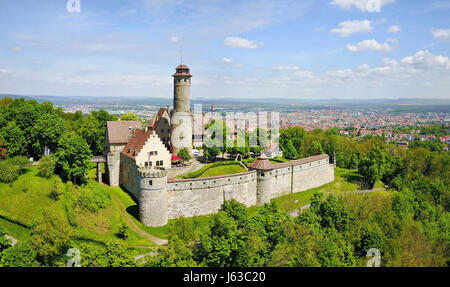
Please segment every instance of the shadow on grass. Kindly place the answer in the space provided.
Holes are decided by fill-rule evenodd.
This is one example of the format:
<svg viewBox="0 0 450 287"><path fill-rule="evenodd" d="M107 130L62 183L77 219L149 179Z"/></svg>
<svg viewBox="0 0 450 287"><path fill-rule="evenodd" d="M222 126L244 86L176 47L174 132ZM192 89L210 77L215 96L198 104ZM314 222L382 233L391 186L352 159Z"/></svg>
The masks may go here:
<svg viewBox="0 0 450 287"><path fill-rule="evenodd" d="M128 207L126 210L128 214L132 216L137 220L139 221L140 220L139 211L138 205L135 205Z"/></svg>
<svg viewBox="0 0 450 287"><path fill-rule="evenodd" d="M345 179L346 182L358 185L360 189L368 189L370 186L366 183L361 175L356 172L358 171L348 171L341 173L338 175Z"/></svg>

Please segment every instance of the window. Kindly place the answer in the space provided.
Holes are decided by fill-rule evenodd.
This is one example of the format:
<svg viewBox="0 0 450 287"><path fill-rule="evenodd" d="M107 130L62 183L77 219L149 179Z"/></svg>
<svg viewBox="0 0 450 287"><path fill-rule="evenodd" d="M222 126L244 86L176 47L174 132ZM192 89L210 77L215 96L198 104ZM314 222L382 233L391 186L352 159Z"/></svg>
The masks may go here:
<svg viewBox="0 0 450 287"><path fill-rule="evenodd" d="M264 173L261 173L261 176L264 177Z"/></svg>
<svg viewBox="0 0 450 287"><path fill-rule="evenodd" d="M160 162L160 166L163 166L163 161L161 160Z"/></svg>
<svg viewBox="0 0 450 287"><path fill-rule="evenodd" d="M149 186L152 186L152 180L149 180Z"/></svg>
<svg viewBox="0 0 450 287"><path fill-rule="evenodd" d="M159 163L161 162L157 161L156 162L156 166L159 166Z"/></svg>
<svg viewBox="0 0 450 287"><path fill-rule="evenodd" d="M145 162L145 167L148 167L149 165L149 163L147 162Z"/></svg>

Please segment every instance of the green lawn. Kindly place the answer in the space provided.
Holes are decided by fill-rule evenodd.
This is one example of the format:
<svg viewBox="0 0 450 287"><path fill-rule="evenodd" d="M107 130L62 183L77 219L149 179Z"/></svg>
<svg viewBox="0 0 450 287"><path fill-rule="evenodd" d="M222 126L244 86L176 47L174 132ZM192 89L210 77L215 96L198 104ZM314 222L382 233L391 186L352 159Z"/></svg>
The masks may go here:
<svg viewBox="0 0 450 287"><path fill-rule="evenodd" d="M30 236L31 231L28 229L24 227L14 223L12 223L2 218L0 218L0 226L2 226L5 231L5 233L17 239L18 240L27 240Z"/></svg>
<svg viewBox="0 0 450 287"><path fill-rule="evenodd" d="M224 175L239 173L245 172L248 171L239 165L227 165L225 166L219 166L211 168L207 170L200 176L199 175L200 178L205 177L210 177Z"/></svg>
<svg viewBox="0 0 450 287"><path fill-rule="evenodd" d="M127 240L120 239L115 235L118 231L120 226L124 220L121 216L119 209L114 203L110 206L95 212L90 212L80 207L76 204L66 204L75 201L80 190L80 187L75 187L70 184L62 183L61 189L62 193L58 201L53 200L48 196L53 182L57 177L57 175L50 179L46 179L38 176L38 171L36 167L28 167L25 173L10 185L6 184L0 184L0 217L0 225L12 236L20 240L25 240L29 238L30 232L29 226L35 221L41 219L43 208L50 208L66 220L71 229L72 237L76 240L90 240L102 242L108 239L115 239L121 241L131 247L136 246L155 246L154 243L142 237L138 234L130 230L130 234ZM121 192L126 195L120 188L105 187L99 184L94 180L90 179L90 184L84 189L97 188L117 189Z"/></svg>

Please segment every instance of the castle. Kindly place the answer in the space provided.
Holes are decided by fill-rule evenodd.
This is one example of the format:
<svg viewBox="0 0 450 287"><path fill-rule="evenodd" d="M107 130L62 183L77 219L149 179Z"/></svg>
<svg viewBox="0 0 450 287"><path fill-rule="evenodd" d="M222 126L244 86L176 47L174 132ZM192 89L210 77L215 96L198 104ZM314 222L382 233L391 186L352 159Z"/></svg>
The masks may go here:
<svg viewBox="0 0 450 287"><path fill-rule="evenodd" d="M193 141L193 116L190 106L190 88L192 75L187 65L179 65L174 76L174 100L173 109L161 108L150 124L143 128L140 122L129 121L107 122L106 144L107 148L107 165L106 172L111 186L121 185L138 200L140 219L143 224L156 227L166 225L168 220L182 216L187 217L216 213L224 201L234 199L248 206L268 204L271 199L317 187L334 181L334 165L329 163L329 156L325 154L278 164L271 164L264 153L248 166L249 172L204 178L184 179L168 178L167 172L171 167L172 154L176 154L185 147L191 152Z"/></svg>

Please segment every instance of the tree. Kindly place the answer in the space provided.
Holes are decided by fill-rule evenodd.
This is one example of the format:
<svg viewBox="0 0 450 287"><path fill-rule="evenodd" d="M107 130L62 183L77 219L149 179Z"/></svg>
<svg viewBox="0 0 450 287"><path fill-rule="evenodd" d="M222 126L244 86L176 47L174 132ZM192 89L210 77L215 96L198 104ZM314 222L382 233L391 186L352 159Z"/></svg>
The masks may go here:
<svg viewBox="0 0 450 287"><path fill-rule="evenodd" d="M33 148L33 155L39 157L43 155L45 147L49 148L53 152L55 151L58 145L59 140L63 134L67 132L67 128L63 119L57 115L51 114L46 114L37 121L32 130L32 134L33 142L32 146Z"/></svg>
<svg viewBox="0 0 450 287"><path fill-rule="evenodd" d="M59 177L58 177L56 178L55 178L51 186L51 188L50 192L48 196L51 198L56 201L59 200L59 197L62 193L61 188L62 190L61 183Z"/></svg>
<svg viewBox="0 0 450 287"><path fill-rule="evenodd" d="M182 240L181 240L176 236L172 236L169 240L168 244L159 248L157 254L154 256L148 256L145 258L146 262L144 266L149 267L196 267L197 265L193 258L193 255L190 249L186 247Z"/></svg>
<svg viewBox="0 0 450 287"><path fill-rule="evenodd" d="M30 241L33 249L36 250L40 260L47 265L51 266L55 265L57 260L63 258L68 250L70 237L70 229L62 217L54 211L45 208L42 212L42 217L32 229Z"/></svg>
<svg viewBox="0 0 450 287"><path fill-rule="evenodd" d="M283 156L286 158L290 159L294 159L298 158L298 153L293 144L291 140L288 140L283 150Z"/></svg>
<svg viewBox="0 0 450 287"><path fill-rule="evenodd" d="M295 158L299 157L302 153L302 146L306 131L304 128L296 126L297 127L290 127L286 129L281 129L280 132L279 143L284 155L287 153L290 155L296 155L288 158ZM289 147L289 149L293 149L288 151L288 147L289 143L292 144L292 147ZM295 150L295 153L292 151Z"/></svg>
<svg viewBox="0 0 450 287"><path fill-rule="evenodd" d="M320 141L315 140L317 141L313 141L309 147L308 148L308 152L306 156L308 157L309 156L319 155L324 153L324 151L320 142Z"/></svg>
<svg viewBox="0 0 450 287"><path fill-rule="evenodd" d="M119 230L117 234L116 235L120 238L124 239L124 240L128 239L129 235L129 228L127 224L125 223L123 223L119 226Z"/></svg>
<svg viewBox="0 0 450 287"><path fill-rule="evenodd" d="M6 237L6 234L1 226L0 227L0 255L3 250L9 248L11 243L11 240Z"/></svg>
<svg viewBox="0 0 450 287"><path fill-rule="evenodd" d="M120 117L120 121L142 121L133 113L126 113L124 114Z"/></svg>
<svg viewBox="0 0 450 287"><path fill-rule="evenodd" d="M237 225L233 218L227 216L225 212L222 211L214 215L211 219L210 230L207 234L202 234L199 242L194 249L194 257L197 261L209 267L227 267L236 266L238 246L238 234Z"/></svg>
<svg viewBox="0 0 450 287"><path fill-rule="evenodd" d="M42 265L38 260L38 255L36 251L32 247L29 241L25 242L19 242L13 247L7 249L3 251L0 255L0 267L39 267Z"/></svg>
<svg viewBox="0 0 450 287"><path fill-rule="evenodd" d="M25 155L27 154L27 147L29 143L26 138L25 134L21 129L16 123L15 121L10 121L1 131L0 136L4 139L4 144L8 150L9 157Z"/></svg>
<svg viewBox="0 0 450 287"><path fill-rule="evenodd" d="M39 168L39 175L45 178L51 178L54 174L56 164L52 157L50 156L43 156L39 161L38 170Z"/></svg>
<svg viewBox="0 0 450 287"><path fill-rule="evenodd" d="M362 175L366 183L368 183L372 187L376 181L380 180L386 173L388 166L389 162L388 161L386 151L382 150L377 146L371 150L368 154L361 159L358 165L358 171L360 175Z"/></svg>
<svg viewBox="0 0 450 287"><path fill-rule="evenodd" d="M131 254L125 245L115 240L106 240L106 242L100 244L93 242L84 242L76 246L80 251L82 255L81 262L81 267L135 267L136 264Z"/></svg>
<svg viewBox="0 0 450 287"><path fill-rule="evenodd" d="M182 148L178 153L178 157L179 157L184 161L182 162L188 161L192 158L190 154L188 149L186 148Z"/></svg>
<svg viewBox="0 0 450 287"><path fill-rule="evenodd" d="M5 159L7 157L7 153L8 151L6 147L5 147L3 142L0 138L0 161Z"/></svg>
<svg viewBox="0 0 450 287"><path fill-rule="evenodd" d="M89 168L90 160L92 156L90 149L85 140L75 135L69 133L65 133L60 139L58 144L58 148L54 155L56 162L57 171L66 179L71 180L75 183L84 181L86 172Z"/></svg>

